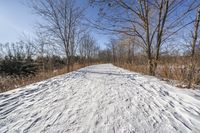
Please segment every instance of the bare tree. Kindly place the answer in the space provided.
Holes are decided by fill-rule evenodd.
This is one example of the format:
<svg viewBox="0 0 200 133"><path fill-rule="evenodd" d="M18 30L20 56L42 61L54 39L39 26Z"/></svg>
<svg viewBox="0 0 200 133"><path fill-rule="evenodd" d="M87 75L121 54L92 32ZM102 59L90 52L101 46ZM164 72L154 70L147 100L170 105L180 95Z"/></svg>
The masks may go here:
<svg viewBox="0 0 200 133"><path fill-rule="evenodd" d="M123 46L124 44L125 50L126 53L124 53L126 56L127 63L132 63L133 61L135 47L134 46L136 45L134 37L126 36L128 35L123 35L120 39Z"/></svg>
<svg viewBox="0 0 200 133"><path fill-rule="evenodd" d="M48 37L44 34L41 32L40 31L36 32L35 46L34 44L36 51L37 49L37 55L38 53L37 57L38 55L40 59L41 57L42 67L42 71L45 71L45 62L44 58L46 54L47 56L47 52L48 51L50 50L50 47L49 49L48 44L50 43ZM48 50L47 50L47 47L48 47Z"/></svg>
<svg viewBox="0 0 200 133"><path fill-rule="evenodd" d="M116 53L117 51L116 52L117 48L117 40L112 38L111 40L110 38L110 42L106 44L107 49L109 49L112 53L112 61L115 65L117 56L116 54L118 53Z"/></svg>
<svg viewBox="0 0 200 133"><path fill-rule="evenodd" d="M83 10L76 6L74 0L34 0L31 4L36 13L42 17L42 18L46 21L39 25L40 28L51 36L52 36L52 40L54 40L61 48L64 51L67 58L67 68L69 72L70 70L71 62L73 55L74 57L75 42L76 36L79 29L79 25L82 17L83 15Z"/></svg>
<svg viewBox="0 0 200 133"><path fill-rule="evenodd" d="M90 34L86 33L82 38L79 45L79 52L84 61L85 64L86 60L88 64L91 63L91 59L94 58L98 51L98 47L96 42L94 38L93 37L92 38Z"/></svg>
<svg viewBox="0 0 200 133"><path fill-rule="evenodd" d="M197 39L198 35L198 31L200 18L200 7L199 7L195 21L194 26L194 32L192 36L192 40L191 51L191 55L190 59L191 57L190 62L191 60L190 66L189 81L188 87L191 88L191 85L193 77L194 73L193 75L195 68L195 52Z"/></svg>
<svg viewBox="0 0 200 133"><path fill-rule="evenodd" d="M155 72L159 58L162 44L165 44L166 40L173 36L176 33L189 24L190 24L194 21L188 21L187 17L193 10L197 8L199 2L195 0L188 1L186 0L151 0L153 1L147 0L131 0L127 1L119 0L91 0L91 3L100 7L99 11L100 19L96 22L92 22L93 26L99 29L128 35L132 37L136 36L141 46L144 50L147 56L148 61L149 75L155 75Z"/></svg>

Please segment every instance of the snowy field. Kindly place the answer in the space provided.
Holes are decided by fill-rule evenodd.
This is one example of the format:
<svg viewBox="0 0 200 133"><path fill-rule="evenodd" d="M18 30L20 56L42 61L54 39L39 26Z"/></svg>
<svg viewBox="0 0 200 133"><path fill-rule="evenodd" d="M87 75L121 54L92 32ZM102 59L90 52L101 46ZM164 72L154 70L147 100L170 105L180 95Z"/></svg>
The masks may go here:
<svg viewBox="0 0 200 133"><path fill-rule="evenodd" d="M64 132L71 133L132 133L137 132L142 133L146 132L150 133L159 132L193 132L200 133L200 90L190 90L180 89L171 86L160 80L150 76L145 76L122 69L109 64L104 64L102 65L96 65L87 67L74 72L56 77L15 90L0 94L0 133L8 132L11 133L25 132L37 133L41 132L54 133L60 133Z"/></svg>

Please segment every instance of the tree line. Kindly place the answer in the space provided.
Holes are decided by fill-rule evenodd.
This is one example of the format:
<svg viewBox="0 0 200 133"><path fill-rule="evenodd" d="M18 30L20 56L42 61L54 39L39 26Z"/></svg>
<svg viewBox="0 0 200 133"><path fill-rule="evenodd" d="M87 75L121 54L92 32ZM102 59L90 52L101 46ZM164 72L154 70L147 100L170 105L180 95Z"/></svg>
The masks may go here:
<svg viewBox="0 0 200 133"><path fill-rule="evenodd" d="M94 62L103 63L107 62L119 65L128 64L133 67L137 66L137 68L144 69L145 73L152 75L158 75L158 71L162 69L163 74L164 72L164 64L169 66L167 67L172 74L177 67L182 71L182 66L185 71L187 71L185 78L189 84L188 87L191 87L191 85L200 65L199 64L199 53L200 49L199 40L199 18L200 12L199 8L200 2L196 0L130 0L126 1L120 0L88 0L89 8L94 8L99 10L95 13L99 18L88 19L86 12L87 8L80 6L73 0L35 0L27 3L27 4L43 21L37 25L36 32L34 37L24 37L21 42L13 43L1 44L0 63L1 61L0 71L2 75L5 75L5 71L10 71L7 66L11 66L19 70L24 70L20 72L15 72L19 75L26 73L25 75L33 74L33 75L39 71L54 70L67 66L67 71L73 70L74 63L78 63L88 65ZM91 30L94 28L107 34L112 35L109 42L106 43L103 50L92 35ZM165 74L170 79L169 72ZM174 66L180 61L179 66ZM6 74L13 74L13 72L9 72Z"/></svg>
<svg viewBox="0 0 200 133"><path fill-rule="evenodd" d="M188 61L190 71L188 75L188 79L189 83L188 87L191 88L191 81L194 75L194 70L197 60L194 59L195 57L198 45L197 42L199 42L198 36L199 18L200 10L199 8L200 2L196 0L138 0L131 0L127 1L119 0L90 0L90 3L94 6L99 8L99 21L91 21L92 25L96 28L102 30L113 33L116 33L120 35L125 35L134 40L134 45L138 45L142 51L145 55L146 64L148 67L148 74L155 76L161 57L165 51L164 49L171 44L176 45L175 47L179 47L184 43L178 44L181 38L183 32L186 32L186 28L191 30L187 33L192 36L187 38L187 40L190 40L189 47L189 53L190 58ZM112 40L111 42L112 52L114 61L116 56L113 51L114 47L112 47ZM182 48L183 52L179 56L183 55L184 52L188 52L186 48ZM194 28L192 28L192 24L194 24ZM129 53L129 51L126 52Z"/></svg>

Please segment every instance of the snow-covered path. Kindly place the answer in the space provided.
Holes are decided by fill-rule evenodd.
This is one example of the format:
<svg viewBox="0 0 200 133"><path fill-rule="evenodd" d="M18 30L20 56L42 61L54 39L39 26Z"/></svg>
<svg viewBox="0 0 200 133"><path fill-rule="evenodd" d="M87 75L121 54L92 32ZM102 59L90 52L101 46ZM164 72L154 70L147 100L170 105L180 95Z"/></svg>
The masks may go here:
<svg viewBox="0 0 200 133"><path fill-rule="evenodd" d="M12 91L0 94L0 133L9 132L9 133L16 132L30 132L34 133L43 132L48 132L52 133L56 132L83 133L93 132L108 133L119 133L123 132L127 133L142 132L194 132L200 132L200 91L186 90L177 89L153 77L145 76L122 69L109 64L101 64L87 67L71 73L63 75L37 83Z"/></svg>

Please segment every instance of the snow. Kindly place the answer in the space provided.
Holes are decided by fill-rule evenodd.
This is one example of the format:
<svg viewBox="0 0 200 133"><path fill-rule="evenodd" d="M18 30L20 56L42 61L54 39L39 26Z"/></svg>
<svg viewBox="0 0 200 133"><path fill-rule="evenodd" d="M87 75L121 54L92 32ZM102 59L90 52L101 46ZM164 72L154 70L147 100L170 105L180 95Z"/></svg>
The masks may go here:
<svg viewBox="0 0 200 133"><path fill-rule="evenodd" d="M168 84L154 77L141 75L142 74L135 73L116 67L111 64L104 64L100 65L94 65L63 75L40 82L15 90L3 93L0 94L0 133L9 132L9 133L16 132L30 132L34 133L39 132L49 132L90 133L95 132L104 133L155 132L200 132L200 90L195 90L179 89Z"/></svg>

